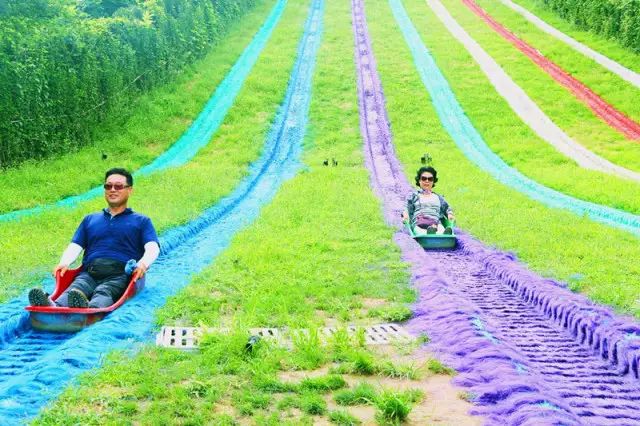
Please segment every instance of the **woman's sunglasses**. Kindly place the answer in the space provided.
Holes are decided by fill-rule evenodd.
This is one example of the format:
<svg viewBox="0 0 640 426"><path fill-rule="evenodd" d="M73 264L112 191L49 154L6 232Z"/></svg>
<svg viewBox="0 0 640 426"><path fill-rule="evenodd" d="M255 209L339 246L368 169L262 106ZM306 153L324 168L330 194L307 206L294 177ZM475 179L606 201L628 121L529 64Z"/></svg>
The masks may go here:
<svg viewBox="0 0 640 426"><path fill-rule="evenodd" d="M432 182L434 181L434 177L432 176L420 176L420 180L423 181Z"/></svg>

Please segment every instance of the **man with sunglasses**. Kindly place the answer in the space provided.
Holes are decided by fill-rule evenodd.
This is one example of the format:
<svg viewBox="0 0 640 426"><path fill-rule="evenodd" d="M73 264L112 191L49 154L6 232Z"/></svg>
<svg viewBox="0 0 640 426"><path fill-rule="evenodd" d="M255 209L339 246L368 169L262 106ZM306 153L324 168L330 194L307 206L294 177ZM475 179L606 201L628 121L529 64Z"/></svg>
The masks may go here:
<svg viewBox="0 0 640 426"><path fill-rule="evenodd" d="M50 300L47 294L40 288L34 288L29 293L29 301L32 306L65 306L77 308L105 308L116 302L125 291L132 276L141 278L158 256L160 250L157 236L151 220L127 207L128 200L133 190L133 176L123 168L112 168L105 173L104 194L108 207L99 212L87 215L76 230L71 242L64 252L59 263L53 270L54 277L58 271L62 276L84 249L82 270L69 287L55 302ZM132 258L136 261L135 270L129 275L125 264Z"/></svg>

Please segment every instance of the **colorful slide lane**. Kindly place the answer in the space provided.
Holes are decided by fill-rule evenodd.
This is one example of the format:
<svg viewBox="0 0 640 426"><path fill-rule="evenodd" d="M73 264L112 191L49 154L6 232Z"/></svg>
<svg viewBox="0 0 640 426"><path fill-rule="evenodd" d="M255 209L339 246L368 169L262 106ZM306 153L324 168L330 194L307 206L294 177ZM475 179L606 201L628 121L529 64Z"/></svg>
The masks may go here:
<svg viewBox="0 0 640 426"><path fill-rule="evenodd" d="M418 72L433 101L433 105L444 127L465 156L500 182L547 206L567 210L580 216L585 215L595 221L630 232L635 235L640 235L640 216L605 206L577 199L546 187L525 176L505 163L502 159L490 150L463 110L451 88L424 44L399 0L389 0L393 14L410 49Z"/></svg>
<svg viewBox="0 0 640 426"><path fill-rule="evenodd" d="M0 344L0 418L3 425L20 424L32 417L49 401L57 396L66 385L82 372L99 365L105 354L112 350L129 348L133 349L150 340L154 321L153 311L164 304L168 298L190 282L192 276L210 264L215 257L229 245L234 235L253 221L259 214L261 207L270 201L284 182L294 176L299 169L303 138L306 132L315 60L322 36L323 0L313 0L309 15L285 98L267 138L264 151L259 160L250 166L250 175L241 182L231 195L206 211L197 219L188 224L165 233L161 239L163 253L148 275L145 290L102 321L78 333L65 335L41 333L30 329L25 324L27 320L21 309L26 298L2 305L0 323L4 329L0 334L5 337ZM7 324L11 324L21 330L6 330Z"/></svg>
<svg viewBox="0 0 640 426"><path fill-rule="evenodd" d="M466 49L478 64L496 90L507 102L513 111L540 137L556 148L559 152L575 161L581 167L604 172L628 179L640 182L640 173L625 168L615 164L595 154L569 137L565 132L548 117L526 93L503 69L454 19L439 0L428 0L428 4L447 29Z"/></svg>
<svg viewBox="0 0 640 426"><path fill-rule="evenodd" d="M630 69L615 61L583 44L550 25L523 7L510 0L499 0L504 4L515 11L544 32L562 41L584 55L592 59L610 71L640 89L640 74Z"/></svg>
<svg viewBox="0 0 640 426"><path fill-rule="evenodd" d="M235 63L189 128L185 132L174 144L151 163L134 172L134 176L139 177L162 171L168 168L182 166L194 157L200 149L207 145L222 123L226 115L232 106L246 79L265 47L282 15L286 5L287 0L279 0L276 4L260 29ZM81 202L100 196L103 192L102 187L95 187L87 192L62 199L50 204L0 214L0 222L10 221L22 217L34 215L56 207L71 208Z"/></svg>
<svg viewBox="0 0 640 426"><path fill-rule="evenodd" d="M397 232L395 240L402 250L403 258L411 264L412 280L420 295L408 327L416 334L426 333L431 337L430 349L445 359L460 372L454 381L476 395L473 413L484 416L488 425L606 425L637 424L640 420L637 404L640 399L639 361L640 357L640 324L619 318L608 309L595 305L584 297L572 293L558 283L540 277L527 270L510 255L487 248L463 232L459 233L460 248L454 251L425 251L405 233ZM352 0L355 55L358 68L358 89L361 125L367 167L371 170L371 184L383 200L385 216L390 224L400 227L398 211L403 208L405 195L411 188L394 153L382 87L378 78L362 0Z"/></svg>
<svg viewBox="0 0 640 426"><path fill-rule="evenodd" d="M640 124L630 118L609 104L585 85L570 75L556 64L546 58L537 50L517 37L496 21L473 0L462 0L467 7L480 17L493 29L504 38L510 42L553 78L572 92L577 98L581 100L598 116L612 127L629 139L640 140Z"/></svg>

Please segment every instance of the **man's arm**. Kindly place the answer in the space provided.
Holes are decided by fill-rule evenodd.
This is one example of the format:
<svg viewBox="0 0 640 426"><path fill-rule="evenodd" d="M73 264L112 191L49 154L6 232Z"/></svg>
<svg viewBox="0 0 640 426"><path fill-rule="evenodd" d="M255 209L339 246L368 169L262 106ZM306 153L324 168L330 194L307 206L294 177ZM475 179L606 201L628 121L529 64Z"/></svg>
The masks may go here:
<svg viewBox="0 0 640 426"><path fill-rule="evenodd" d="M76 243L72 242L68 246L63 253L60 260L58 264L53 271L54 277L59 270L62 277L68 269L69 265L71 265L78 257L84 248Z"/></svg>
<svg viewBox="0 0 640 426"><path fill-rule="evenodd" d="M142 258L137 262L137 266L134 272L134 276L138 278L142 278L149 268L154 261L158 258L160 251L160 247L156 241L150 241L144 245L145 250Z"/></svg>

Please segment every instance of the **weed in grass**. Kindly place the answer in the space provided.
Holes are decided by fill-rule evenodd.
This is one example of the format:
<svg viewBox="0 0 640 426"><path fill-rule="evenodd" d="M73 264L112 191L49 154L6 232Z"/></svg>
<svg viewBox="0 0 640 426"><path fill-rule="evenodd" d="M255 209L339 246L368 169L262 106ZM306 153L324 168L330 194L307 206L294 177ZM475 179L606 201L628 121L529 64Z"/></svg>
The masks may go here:
<svg viewBox="0 0 640 426"><path fill-rule="evenodd" d="M352 389L346 389L335 393L334 398L337 404L345 406L358 405L367 405L374 404L378 396L376 391L372 385L366 382L361 382Z"/></svg>
<svg viewBox="0 0 640 426"><path fill-rule="evenodd" d="M332 360L336 362L346 361L353 349L354 342L350 336L346 327L340 327L330 336L327 342L332 355Z"/></svg>
<svg viewBox="0 0 640 426"><path fill-rule="evenodd" d="M295 392L299 389L295 384L289 383L285 383L273 377L260 376L253 379L253 385L258 389L265 392L272 393L278 393Z"/></svg>
<svg viewBox="0 0 640 426"><path fill-rule="evenodd" d="M320 394L312 392L303 392L300 397L300 409L304 412L311 415L321 415L325 413L327 409L327 405L325 401Z"/></svg>
<svg viewBox="0 0 640 426"><path fill-rule="evenodd" d="M356 347L359 348L364 348L366 344L366 336L364 328L360 327L356 329L355 334L355 339Z"/></svg>
<svg viewBox="0 0 640 426"><path fill-rule="evenodd" d="M371 309L368 314L369 317L376 317L381 319L387 322L393 322L398 323L406 321L411 318L413 314L411 309L406 306L398 304L391 304L389 305Z"/></svg>
<svg viewBox="0 0 640 426"><path fill-rule="evenodd" d="M329 420L334 423L340 426L353 426L360 425L362 422L351 414L344 410L334 410L329 412Z"/></svg>
<svg viewBox="0 0 640 426"><path fill-rule="evenodd" d="M424 332L420 334L416 340L420 346L421 345L428 344L430 341L430 337Z"/></svg>
<svg viewBox="0 0 640 426"><path fill-rule="evenodd" d="M419 389L409 389L403 392L403 398L410 403L415 404L421 402L425 397L425 392Z"/></svg>
<svg viewBox="0 0 640 426"><path fill-rule="evenodd" d="M237 408L239 413L244 416L250 416L254 414L255 410L268 408L271 403L272 399L270 394L258 392L254 390L246 389L235 395L233 399L234 404Z"/></svg>
<svg viewBox="0 0 640 426"><path fill-rule="evenodd" d="M376 369L378 374L392 378L418 380L421 375L421 367L417 366L413 364L408 364L396 365L390 361L386 361L379 364Z"/></svg>
<svg viewBox="0 0 640 426"><path fill-rule="evenodd" d="M292 360L294 366L306 370L313 370L324 364L328 359L324 348L320 339L319 334L317 329L313 329L306 333L302 332L294 332L292 338L293 345Z"/></svg>
<svg viewBox="0 0 640 426"><path fill-rule="evenodd" d="M135 415L138 411L138 406L136 402L134 401L121 401L118 405L116 409L114 411L121 415L126 416L130 416Z"/></svg>
<svg viewBox="0 0 640 426"><path fill-rule="evenodd" d="M338 375L333 374L324 376L311 378L304 378L300 384L300 389L303 391L309 391L328 392L328 391L340 389L346 386L346 382L342 377Z"/></svg>
<svg viewBox="0 0 640 426"><path fill-rule="evenodd" d="M279 401L278 400L277 406L278 410L287 410L291 408L298 408L300 405L300 397L297 395L286 395L286 396Z"/></svg>
<svg viewBox="0 0 640 426"><path fill-rule="evenodd" d="M375 403L377 410L376 415L376 419L380 424L389 425L396 425L405 422L412 408L410 404L403 393L386 390L380 394Z"/></svg>
<svg viewBox="0 0 640 426"><path fill-rule="evenodd" d="M431 372L435 374L449 375L452 376L456 374L456 372L454 369L447 366L440 361L434 358L432 358L427 361L427 369Z"/></svg>
<svg viewBox="0 0 640 426"><path fill-rule="evenodd" d="M217 415L211 419L211 424L217 426L237 426L238 424L232 416L227 414L219 414L221 415Z"/></svg>
<svg viewBox="0 0 640 426"><path fill-rule="evenodd" d="M186 391L189 396L193 398L201 398L205 396L209 392L211 385L207 383L200 381L194 380L186 386Z"/></svg>
<svg viewBox="0 0 640 426"><path fill-rule="evenodd" d="M374 357L370 353L363 351L357 351L354 355L351 361L353 369L352 371L354 374L365 375L371 375L376 374L377 370Z"/></svg>

